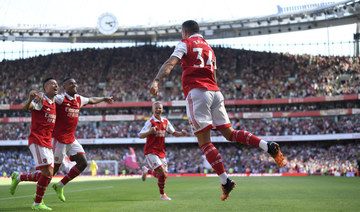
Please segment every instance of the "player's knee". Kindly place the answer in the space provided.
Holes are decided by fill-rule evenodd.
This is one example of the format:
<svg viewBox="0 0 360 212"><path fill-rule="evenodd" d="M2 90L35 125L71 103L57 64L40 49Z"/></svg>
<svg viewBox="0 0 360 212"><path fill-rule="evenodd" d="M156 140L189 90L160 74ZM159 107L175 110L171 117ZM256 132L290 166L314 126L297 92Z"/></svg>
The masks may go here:
<svg viewBox="0 0 360 212"><path fill-rule="evenodd" d="M224 137L229 141L233 141L231 139L232 132L235 130L231 127L227 127L229 128L219 129L219 130Z"/></svg>
<svg viewBox="0 0 360 212"><path fill-rule="evenodd" d="M53 171L52 167L49 166L41 168L41 174L48 177L52 177L53 173Z"/></svg>
<svg viewBox="0 0 360 212"><path fill-rule="evenodd" d="M86 168L88 163L86 158L85 155L81 154L79 154L73 157L75 161L77 164L78 169L81 171L82 171Z"/></svg>
<svg viewBox="0 0 360 212"><path fill-rule="evenodd" d="M80 159L78 164L78 168L82 171L87 167L87 162L86 158L81 158L83 159Z"/></svg>
<svg viewBox="0 0 360 212"><path fill-rule="evenodd" d="M53 175L55 176L58 170L59 170L60 164L55 164L54 166Z"/></svg>

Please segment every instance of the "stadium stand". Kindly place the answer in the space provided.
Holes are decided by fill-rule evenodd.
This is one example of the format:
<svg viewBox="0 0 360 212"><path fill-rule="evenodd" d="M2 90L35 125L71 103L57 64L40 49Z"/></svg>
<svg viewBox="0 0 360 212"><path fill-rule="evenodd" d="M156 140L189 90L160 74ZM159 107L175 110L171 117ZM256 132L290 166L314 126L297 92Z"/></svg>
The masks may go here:
<svg viewBox="0 0 360 212"><path fill-rule="evenodd" d="M296 172L314 174L330 174L356 171L356 162L359 158L360 147L354 135L360 134L359 85L359 58L332 56L334 57L280 54L265 52L258 52L216 47L218 67L218 83L224 94L229 115L234 128L249 130L259 136L347 135L353 136L346 140L290 142L281 143L281 148L287 159L287 165L280 169L276 168L267 155L254 148L242 146L229 146L225 143L216 143L226 162L225 169L233 169L235 173L243 173ZM2 78L0 82L0 142L26 140L30 129L30 113L21 110L21 103L27 98L26 94L32 89L40 90L42 85L37 83L50 75L59 80L70 76L75 78L80 86L79 93L88 96L114 96L116 103L112 106L101 104L95 107L86 107L81 110L80 121L76 133L77 139L109 139L136 138L145 121L151 114L151 101L155 100L148 93L148 86L161 64L174 49L169 47L143 46L136 47L109 49L88 49L13 61L4 61L0 63ZM165 116L170 119L176 129L187 129L189 137L193 136L187 120L181 86L181 69L179 64L161 88L161 99L164 103ZM195 143L179 144L169 143L167 149L171 173L203 173L204 167L201 152ZM9 144L2 146L0 153L0 172L8 175L15 170L29 171L33 168L27 164L32 163L30 152L22 146L13 147ZM89 160L119 160L119 171L127 168L121 163L129 147L128 143L120 145L84 145ZM134 144L140 168L144 161L141 144ZM137 173L137 170L128 170L127 173ZM217 131L213 131L212 136L220 135Z"/></svg>
<svg viewBox="0 0 360 212"><path fill-rule="evenodd" d="M334 175L336 172L342 175L346 175L346 172L358 173L357 162L356 158L359 157L360 148L360 144L353 142L336 142L319 142L287 143L282 146L282 151L286 157L286 165L279 169L269 156L259 149L247 146L222 143L223 144L216 144L226 163L224 165L226 170L233 169L233 173L301 173L330 175ZM181 173L185 174L194 173L203 173L206 167L201 151L196 144L168 144L166 148L169 168L169 173ZM0 170L8 175L15 171L30 171L35 169L28 165L33 163L30 152L24 147L4 147L0 152ZM127 152L129 152L129 145L84 145L89 160L115 160L119 161L119 170L126 170L130 174L138 174L138 170L131 170L123 165L123 161ZM143 155L143 145L130 145L135 149L137 160L140 166L145 165L145 159ZM212 173L211 168L207 172ZM84 173L90 175L89 171ZM100 172L99 175L105 175Z"/></svg>
<svg viewBox="0 0 360 212"><path fill-rule="evenodd" d="M81 91L91 96L113 95L116 100L121 102L128 101L150 101L148 86L163 60L172 52L173 48L167 47L144 46L138 47L107 49L102 50L90 49L50 55L15 61L4 61L0 63L0 70L2 74L0 104L19 104L26 99L26 94L31 88L42 89L38 82L46 76L51 76L60 80L71 75L82 86ZM345 94L358 94L360 90L359 85L359 58L334 56L329 57L302 55L292 55L263 52L257 52L217 47L213 49L217 53L218 73L218 82L227 100L236 99L272 99L302 97L312 97L333 96ZM178 65L170 76L166 85L162 87L163 101L184 100L181 88L181 69Z"/></svg>

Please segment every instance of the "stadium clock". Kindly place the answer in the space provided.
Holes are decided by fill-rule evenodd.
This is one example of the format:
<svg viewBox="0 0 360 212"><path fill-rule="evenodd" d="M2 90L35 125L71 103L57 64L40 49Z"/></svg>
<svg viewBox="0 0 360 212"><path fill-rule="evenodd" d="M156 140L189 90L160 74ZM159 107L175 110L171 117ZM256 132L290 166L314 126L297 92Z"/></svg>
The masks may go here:
<svg viewBox="0 0 360 212"><path fill-rule="evenodd" d="M100 15L98 19L97 28L102 34L106 35L110 35L116 32L119 26L118 22L116 18L113 14L109 13L104 13Z"/></svg>

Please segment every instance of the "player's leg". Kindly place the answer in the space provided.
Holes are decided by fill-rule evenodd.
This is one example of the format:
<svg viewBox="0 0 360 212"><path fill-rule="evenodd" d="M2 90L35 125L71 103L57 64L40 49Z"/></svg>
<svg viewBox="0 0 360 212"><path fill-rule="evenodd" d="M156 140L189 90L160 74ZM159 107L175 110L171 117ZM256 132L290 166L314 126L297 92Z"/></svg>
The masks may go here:
<svg viewBox="0 0 360 212"><path fill-rule="evenodd" d="M274 142L269 143L261 139L247 131L241 130L234 130L231 126L230 121L227 114L224 103L224 99L223 95L219 92L215 92L214 97L211 114L213 118L214 124L217 128L227 140L248 145L259 147L270 154L275 160L278 166L281 167L283 164L283 156L281 152L278 144Z"/></svg>
<svg viewBox="0 0 360 212"><path fill-rule="evenodd" d="M165 200L172 200L168 197L167 197L164 190L165 186L165 181L167 177L167 165L165 160L165 162L158 157L157 155L153 154L147 154L145 157L148 164L151 169L148 169L148 172L150 175L149 170L151 170L151 174L153 174L158 180L158 184L160 195L160 199ZM164 167L165 165L165 169Z"/></svg>
<svg viewBox="0 0 360 212"><path fill-rule="evenodd" d="M207 131L200 132L195 134L196 138L197 136L198 143L204 154L206 158L209 163L219 176L222 183L223 184L225 184L227 178L225 170L223 165L223 161L221 155L213 144L210 140L210 130L205 130ZM225 175L224 176L224 177L221 176Z"/></svg>
<svg viewBox="0 0 360 212"><path fill-rule="evenodd" d="M18 173L12 173L11 178L12 180L10 188L10 194L14 195L17 187L20 182L23 181L30 181L37 182L40 176L41 172L38 170L31 173L20 174ZM29 147L30 151L31 151L35 162L41 161L40 155L38 154L35 148L35 145L37 144L31 144Z"/></svg>
<svg viewBox="0 0 360 212"><path fill-rule="evenodd" d="M35 171L31 173L22 174L16 173L12 173L11 178L12 180L10 188L10 192L13 196L15 192L18 184L22 181L28 181L37 182L40 176L41 172L39 171Z"/></svg>
<svg viewBox="0 0 360 212"><path fill-rule="evenodd" d="M142 174L143 172L142 177L143 181L145 181L145 180L147 176L147 174L153 175L156 179L157 178L159 177L157 173L154 169L150 168L148 168L145 166L143 166L142 169ZM159 160L158 162L156 158L157 156L153 154L148 154L144 156L146 157L145 158L147 163L149 167L153 167L152 159L153 161L154 159L158 167L160 165ZM144 177L145 179L143 179ZM155 156L155 159L154 158Z"/></svg>
<svg viewBox="0 0 360 212"><path fill-rule="evenodd" d="M214 93L210 92L205 89L192 89L189 93L186 99L186 107L187 115L189 118L189 122L191 126L198 141L200 148L202 149L207 160L219 176L222 184L225 184L227 178L224 167L223 168L222 158L217 149L215 148L210 139L210 129L213 128L212 120L211 107L213 101Z"/></svg>
<svg viewBox="0 0 360 212"><path fill-rule="evenodd" d="M158 184L160 195L160 199L163 200L171 200L165 193L165 181L167 177L167 173L164 168L163 166L160 166L154 169L158 176Z"/></svg>
<svg viewBox="0 0 360 212"><path fill-rule="evenodd" d="M223 190L223 194L221 198L223 200L227 199L230 194L231 190L235 187L236 183L229 179L223 165L223 159L218 151L212 143L210 139L210 129L213 128L213 119L212 110L214 99L216 92L212 91L208 91L205 89L192 89L189 93L186 99L186 107L187 115L189 118L189 122L192 128L200 146L206 158L209 163L219 176L220 180ZM224 192L224 187L227 188Z"/></svg>
<svg viewBox="0 0 360 212"><path fill-rule="evenodd" d="M210 130L207 131L198 133L196 136L198 139L199 144L207 160L212 167L216 172L220 179L221 183L221 187L223 191L223 193L221 197L221 200L226 200L229 196L232 190L235 188L236 184L233 180L229 179L223 165L223 161L221 155L211 142L205 142L210 140Z"/></svg>
<svg viewBox="0 0 360 212"><path fill-rule="evenodd" d="M72 144L66 144L64 149L71 155L70 158L71 161L75 161L77 163L70 170L57 184L53 184L53 188L56 192L58 196L58 197L61 201L65 201L66 199L63 193L64 193L63 188L67 183L77 177L87 166L87 161L84 150L81 145L76 139Z"/></svg>
<svg viewBox="0 0 360 212"><path fill-rule="evenodd" d="M56 175L61 165L62 164L56 164L55 162L54 167L54 173L53 171L55 177L55 175Z"/></svg>
<svg viewBox="0 0 360 212"><path fill-rule="evenodd" d="M148 171L149 169L145 166L143 166L141 172L142 170L142 178L141 176L142 181L145 181L147 178Z"/></svg>
<svg viewBox="0 0 360 212"><path fill-rule="evenodd" d="M66 151L66 144L60 143L57 139L53 138L52 137L52 142L54 158L54 176L57 173L63 161Z"/></svg>
<svg viewBox="0 0 360 212"><path fill-rule="evenodd" d="M162 166L159 167L159 169L155 169L156 173L159 175L158 179L158 183L160 191L160 199L163 200L171 200L171 198L166 195L165 191L165 187L168 171L168 167L167 163L166 158L159 158L162 163Z"/></svg>
<svg viewBox="0 0 360 212"><path fill-rule="evenodd" d="M278 166L278 167L282 167L283 165L284 158L280 150L280 148L278 144L274 142L267 142L261 139L247 131L239 130L235 130L231 127L226 127L228 128L219 129L219 130L226 139L230 141L244 144L259 147L270 154L274 159Z"/></svg>
<svg viewBox="0 0 360 212"><path fill-rule="evenodd" d="M87 160L85 155L83 154L79 154L71 156L71 161L75 161L76 163L64 177L58 184L62 187L66 185L68 182L72 180L76 177L80 175L82 171L86 168L87 164Z"/></svg>
<svg viewBox="0 0 360 212"><path fill-rule="evenodd" d="M33 155L33 157L35 153L37 155L37 159L35 162L36 168L40 170L40 175L38 181L37 180L36 194L34 202L32 209L39 210L52 210L52 209L46 206L43 202L43 197L48 186L52 178L53 174L53 165L54 161L52 149L44 147L34 144L33 144L29 147Z"/></svg>

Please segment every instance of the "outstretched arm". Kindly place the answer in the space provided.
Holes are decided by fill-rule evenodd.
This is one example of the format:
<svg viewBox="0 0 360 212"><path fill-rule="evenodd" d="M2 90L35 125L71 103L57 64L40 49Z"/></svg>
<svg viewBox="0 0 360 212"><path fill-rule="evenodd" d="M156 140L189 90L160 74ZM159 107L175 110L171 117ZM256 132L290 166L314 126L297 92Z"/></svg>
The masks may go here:
<svg viewBox="0 0 360 212"><path fill-rule="evenodd" d="M174 67L180 60L179 58L175 56L171 56L168 60L164 62L154 80L152 83L150 90L150 93L157 96L158 94L158 85L160 81L164 78L168 76Z"/></svg>
<svg viewBox="0 0 360 212"><path fill-rule="evenodd" d="M97 104L101 102L105 102L111 104L114 102L113 99L113 97L93 97L89 98L88 104Z"/></svg>

